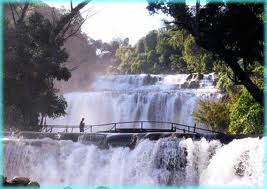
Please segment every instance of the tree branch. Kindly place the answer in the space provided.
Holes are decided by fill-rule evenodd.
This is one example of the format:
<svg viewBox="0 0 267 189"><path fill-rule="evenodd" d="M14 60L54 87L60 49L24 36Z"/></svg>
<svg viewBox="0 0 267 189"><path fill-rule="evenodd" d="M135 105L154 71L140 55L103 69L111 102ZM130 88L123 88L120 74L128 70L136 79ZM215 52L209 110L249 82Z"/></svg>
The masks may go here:
<svg viewBox="0 0 267 189"><path fill-rule="evenodd" d="M14 24L15 27L16 25L16 21L13 9L11 3L9 3L10 9L11 11Z"/></svg>
<svg viewBox="0 0 267 189"><path fill-rule="evenodd" d="M73 19L80 10L88 4L91 0L86 0L84 1L76 6L76 7L72 9L72 10L69 14L62 16L53 32L55 38L57 37L68 22Z"/></svg>
<svg viewBox="0 0 267 189"><path fill-rule="evenodd" d="M237 77L235 74L232 78L230 75L227 75L230 80L236 85L241 85L242 83Z"/></svg>
<svg viewBox="0 0 267 189"><path fill-rule="evenodd" d="M80 29L83 24L86 20L83 20L81 24L80 24L76 30L70 32L70 34L66 37L64 38L64 42L66 40L77 33Z"/></svg>
<svg viewBox="0 0 267 189"><path fill-rule="evenodd" d="M29 3L25 3L24 8L23 6L22 12L19 18L17 23L19 23L23 22L24 18L25 18L26 12L29 6Z"/></svg>
<svg viewBox="0 0 267 189"><path fill-rule="evenodd" d="M70 2L71 12L73 9L73 5L72 0Z"/></svg>

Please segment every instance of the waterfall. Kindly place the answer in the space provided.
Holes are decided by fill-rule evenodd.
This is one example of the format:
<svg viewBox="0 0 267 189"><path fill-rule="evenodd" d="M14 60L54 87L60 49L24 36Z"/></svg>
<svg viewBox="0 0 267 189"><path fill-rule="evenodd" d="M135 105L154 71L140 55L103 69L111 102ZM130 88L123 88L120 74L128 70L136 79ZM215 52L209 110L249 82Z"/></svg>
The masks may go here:
<svg viewBox="0 0 267 189"><path fill-rule="evenodd" d="M93 134L81 136L77 143L60 137L61 133L48 133L54 136L46 139L46 133L42 133L42 139L27 137L22 138L8 137L3 139L3 173L9 178L16 176L25 176L44 184L60 184L67 186L78 184L107 185L122 185L149 184L154 186L167 185L235 185L262 186L264 179L264 167L265 163L263 149L263 139L255 138L247 138L234 140L228 144L223 144L217 140L208 140L204 138L197 140L190 138L178 138L174 135L169 135L156 140L150 140L146 138L138 138L134 150L127 147L116 147L102 148L91 142L86 142L87 138L95 137L97 142L104 138L103 134ZM124 75L98 76L89 91L68 93L64 95L68 103L67 116L48 120L47 124L70 125L78 125L83 116L86 124L97 124L123 121L146 120L176 122L181 124L194 125L194 121L191 115L197 108L197 100L208 98L219 99L223 95L213 86L216 79L215 74L205 74L199 79L193 74L163 75ZM146 125L143 127L153 127L153 125ZM120 138L123 142L127 139ZM30 135L35 133L23 133ZM69 133L78 135L80 133Z"/></svg>
<svg viewBox="0 0 267 189"><path fill-rule="evenodd" d="M197 108L197 103L199 99L208 98L221 98L222 94L215 88L214 83L216 78L214 74L205 74L199 81L196 74L159 75L153 75L141 74L139 75L116 75L100 76L96 78L91 87L90 91L84 92L76 92L65 94L64 96L68 104L67 115L56 119L49 119L46 124L59 125L78 125L83 116L86 124L97 124L124 121L129 121L146 120L174 122L193 126L195 122L191 115ZM152 127L150 124L144 127Z"/></svg>
<svg viewBox="0 0 267 189"><path fill-rule="evenodd" d="M117 185L124 184L183 185L226 185L239 184L255 186L259 186L263 184L264 175L263 166L264 168L263 139L255 138L250 138L235 140L225 146L218 141L214 140L208 141L203 138L197 142L190 139L182 139L171 137L152 141L146 139L139 141L138 145L132 150L126 147L104 149L100 149L93 145L86 145L78 142L64 141L58 141L50 139L4 139L3 151L4 153L3 160L4 174L10 178L17 175L21 175L26 176L38 181L42 184L60 184L64 185L81 184L94 184L98 185L113 184Z"/></svg>

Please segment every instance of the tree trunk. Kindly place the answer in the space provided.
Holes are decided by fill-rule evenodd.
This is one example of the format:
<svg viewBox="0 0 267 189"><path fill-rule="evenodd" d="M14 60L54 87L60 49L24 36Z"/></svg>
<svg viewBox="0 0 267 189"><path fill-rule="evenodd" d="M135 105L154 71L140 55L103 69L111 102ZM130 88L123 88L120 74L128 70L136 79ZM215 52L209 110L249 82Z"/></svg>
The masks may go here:
<svg viewBox="0 0 267 189"><path fill-rule="evenodd" d="M41 120L39 126L43 126L44 115L42 113L41 115Z"/></svg>
<svg viewBox="0 0 267 189"><path fill-rule="evenodd" d="M232 70L234 73L242 83L255 100L263 107L264 106L264 102L263 99L264 95L263 90L261 90L258 86L253 83L249 76L240 66L236 61L231 60L227 59L226 62Z"/></svg>

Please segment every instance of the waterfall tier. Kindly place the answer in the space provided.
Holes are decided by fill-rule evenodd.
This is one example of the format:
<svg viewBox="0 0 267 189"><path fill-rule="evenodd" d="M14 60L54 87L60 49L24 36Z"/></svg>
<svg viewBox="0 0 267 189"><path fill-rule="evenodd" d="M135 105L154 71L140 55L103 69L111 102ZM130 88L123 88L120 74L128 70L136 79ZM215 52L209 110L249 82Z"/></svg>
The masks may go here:
<svg viewBox="0 0 267 189"><path fill-rule="evenodd" d="M139 141L136 147L132 150L126 147L105 149L100 149L93 145L86 145L78 142L64 141L58 141L50 139L35 140L23 139L4 139L3 150L4 154L3 158L4 174L10 178L17 175L22 175L38 181L42 184L61 184L65 185L78 184L94 184L98 185L111 184L150 184L157 185L161 184L168 185L194 185L198 184L219 185L244 185L258 186L263 184L264 174L263 168L264 166L263 139L254 138L250 138L235 140L225 146L216 140L207 141L204 138L198 141L194 141L190 138L184 139L170 137L152 141L147 139Z"/></svg>
<svg viewBox="0 0 267 189"><path fill-rule="evenodd" d="M76 92L65 94L64 96L68 104L67 115L56 119L49 119L46 124L59 125L78 125L83 116L86 124L96 124L126 121L149 120L174 122L189 125L194 125L195 122L190 114L197 109L197 103L199 99L208 98L221 98L222 94L216 89L214 85L216 78L214 74L208 74L202 75L201 80L197 79L197 75L191 74L163 75L153 75L142 74L138 75L118 75L100 76L96 78L91 87L90 91L86 92Z"/></svg>

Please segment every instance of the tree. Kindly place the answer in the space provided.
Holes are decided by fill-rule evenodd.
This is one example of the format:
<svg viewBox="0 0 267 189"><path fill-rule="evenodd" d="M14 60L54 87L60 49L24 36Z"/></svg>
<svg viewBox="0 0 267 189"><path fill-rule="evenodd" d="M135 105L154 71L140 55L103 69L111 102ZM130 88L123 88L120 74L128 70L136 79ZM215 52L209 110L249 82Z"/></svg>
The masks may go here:
<svg viewBox="0 0 267 189"><path fill-rule="evenodd" d="M119 72L124 73L127 69L127 73L151 73L155 74L160 73L181 73L196 72L200 73L211 72L214 66L211 63L213 60L210 53L209 53L195 43L195 38L190 34L184 30L176 27L170 27L167 29L163 29L159 31L154 30L150 32L145 36L138 41L136 45L132 48L127 48L127 52L125 44L119 48L117 52L117 59L119 63Z"/></svg>
<svg viewBox="0 0 267 189"><path fill-rule="evenodd" d="M64 15L57 21L53 23L38 13L34 12L28 16L27 11L31 5L29 3L21 4L9 4L12 16L12 22L6 19L4 25L4 37L5 41L4 46L4 101L6 110L11 107L11 113L19 114L23 121L23 125L20 125L21 129L31 129L38 130L38 118L41 114L42 120L44 116L57 117L65 114L67 104L63 97L56 95L57 91L54 87L54 80L63 80L67 81L71 75L69 69L61 65L68 59L68 55L62 46L70 35L74 35L76 30L71 30L77 26L76 17L79 13L79 10L85 6L90 1L86 1L79 4L68 13Z"/></svg>
<svg viewBox="0 0 267 189"><path fill-rule="evenodd" d="M245 86L254 99L263 106L263 90L253 82L251 78L252 70L250 69L250 65L257 64L263 64L263 4L257 3L209 3L203 6L200 6L198 0L196 7L191 8L185 3L170 3L172 2L167 0L165 1L157 1L149 4L148 9L152 14L160 10L167 14L171 15L174 19L173 23L178 27L186 30L194 36L197 44L210 52L229 66L233 72L237 82ZM241 58L243 59L243 67L238 63Z"/></svg>
<svg viewBox="0 0 267 189"><path fill-rule="evenodd" d="M144 46L146 51L154 50L155 49L157 44L157 40L158 32L154 30L152 31L150 31L146 36L144 40Z"/></svg>

